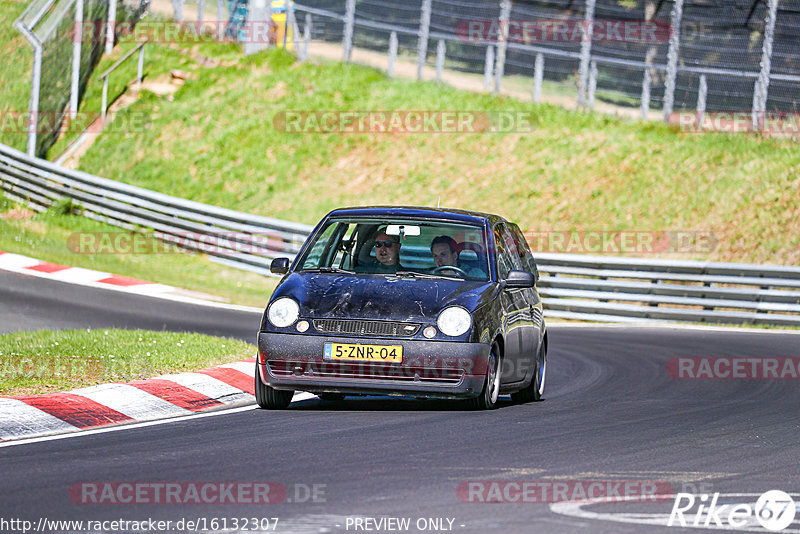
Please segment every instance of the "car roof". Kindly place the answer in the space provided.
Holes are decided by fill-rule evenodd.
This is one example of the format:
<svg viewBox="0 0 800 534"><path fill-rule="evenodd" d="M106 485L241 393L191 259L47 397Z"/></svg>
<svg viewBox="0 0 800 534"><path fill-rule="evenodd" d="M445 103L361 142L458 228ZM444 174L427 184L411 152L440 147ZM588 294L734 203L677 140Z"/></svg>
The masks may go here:
<svg viewBox="0 0 800 534"><path fill-rule="evenodd" d="M493 222L506 220L497 215L459 209L404 206L363 206L361 207L351 207L335 209L325 217L398 217L421 218L438 219L476 224L482 224L487 221Z"/></svg>

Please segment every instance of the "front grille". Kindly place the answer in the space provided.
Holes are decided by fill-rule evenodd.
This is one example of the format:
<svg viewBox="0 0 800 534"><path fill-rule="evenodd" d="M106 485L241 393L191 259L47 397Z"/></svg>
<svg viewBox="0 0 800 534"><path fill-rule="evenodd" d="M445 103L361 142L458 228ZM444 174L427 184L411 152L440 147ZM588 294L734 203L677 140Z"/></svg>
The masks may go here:
<svg viewBox="0 0 800 534"><path fill-rule="evenodd" d="M370 362L313 362L309 361L295 362L280 360L268 360L269 371L276 377L293 377L339 379L365 379L394 381L412 383L445 384L453 385L459 383L464 375L464 369L414 366L408 367L393 365L378 364Z"/></svg>
<svg viewBox="0 0 800 534"><path fill-rule="evenodd" d="M331 334L358 335L363 335L397 337L409 337L415 335L419 330L421 325L417 323L410 323L390 321L355 320L335 319L315 319L313 323L316 330L322 333Z"/></svg>

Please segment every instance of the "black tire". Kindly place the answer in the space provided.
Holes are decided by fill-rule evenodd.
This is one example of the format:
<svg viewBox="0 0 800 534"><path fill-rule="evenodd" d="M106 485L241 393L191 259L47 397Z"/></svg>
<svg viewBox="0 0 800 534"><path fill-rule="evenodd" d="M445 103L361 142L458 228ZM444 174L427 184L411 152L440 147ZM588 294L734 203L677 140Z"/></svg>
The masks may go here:
<svg viewBox="0 0 800 534"><path fill-rule="evenodd" d="M511 394L512 400L516 403L520 404L535 401L541 400L544 391L546 372L546 362L547 358L545 345L543 341L536 359L536 364L534 375L529 386L517 392Z"/></svg>
<svg viewBox="0 0 800 534"><path fill-rule="evenodd" d="M258 363L256 363L255 378L255 395L257 403L261 409L284 409L288 407L294 395L294 391L277 390L267 385L263 384L259 375Z"/></svg>
<svg viewBox="0 0 800 534"><path fill-rule="evenodd" d="M321 393L317 395L321 400L328 401L341 401L345 399L345 395L340 393Z"/></svg>
<svg viewBox="0 0 800 534"><path fill-rule="evenodd" d="M490 353L487 374L481 394L468 400L468 405L471 409L478 410L486 410L495 409L499 393L501 368L501 359L497 345L494 345Z"/></svg>

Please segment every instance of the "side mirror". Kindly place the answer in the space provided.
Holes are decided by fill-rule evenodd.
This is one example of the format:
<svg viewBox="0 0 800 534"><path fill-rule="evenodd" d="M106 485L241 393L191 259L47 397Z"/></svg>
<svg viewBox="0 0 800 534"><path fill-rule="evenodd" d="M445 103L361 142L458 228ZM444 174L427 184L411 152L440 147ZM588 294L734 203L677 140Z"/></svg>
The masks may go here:
<svg viewBox="0 0 800 534"><path fill-rule="evenodd" d="M534 274L523 270L511 270L508 275L505 281L506 283L506 288L532 288L535 284L535 279Z"/></svg>
<svg viewBox="0 0 800 534"><path fill-rule="evenodd" d="M272 260L270 267L270 272L274 274L286 274L289 269L289 258L284 257L280 257Z"/></svg>

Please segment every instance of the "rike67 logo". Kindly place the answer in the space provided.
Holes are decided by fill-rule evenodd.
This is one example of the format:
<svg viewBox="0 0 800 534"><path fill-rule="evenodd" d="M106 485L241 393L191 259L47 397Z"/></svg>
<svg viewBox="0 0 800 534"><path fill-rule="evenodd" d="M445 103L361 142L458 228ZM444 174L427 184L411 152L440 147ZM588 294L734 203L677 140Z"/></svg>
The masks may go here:
<svg viewBox="0 0 800 534"><path fill-rule="evenodd" d="M689 493L677 493L668 521L668 526L722 528L727 529L742 529L759 525L770 531L781 531L787 528L794 520L796 513L795 502L789 494L779 490L771 490L761 494L754 506L749 503L743 502L734 495L723 495L724 502L720 500L720 493L696 496Z"/></svg>

